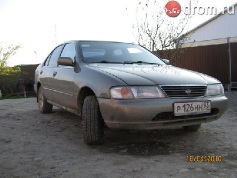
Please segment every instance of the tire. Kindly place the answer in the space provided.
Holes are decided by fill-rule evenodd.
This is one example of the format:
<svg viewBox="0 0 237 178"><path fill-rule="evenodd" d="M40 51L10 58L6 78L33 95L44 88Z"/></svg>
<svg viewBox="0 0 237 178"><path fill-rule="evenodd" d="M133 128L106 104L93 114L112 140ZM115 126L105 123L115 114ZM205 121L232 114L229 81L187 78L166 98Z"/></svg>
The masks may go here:
<svg viewBox="0 0 237 178"><path fill-rule="evenodd" d="M52 111L53 105L47 102L47 100L43 94L42 87L39 87L38 94L38 103L39 111L44 114L47 113L51 113Z"/></svg>
<svg viewBox="0 0 237 178"><path fill-rule="evenodd" d="M98 145L102 144L104 140L103 139L104 134L103 127L103 120L100 111L97 99L95 96L87 96L84 101L82 111L82 127L84 139L84 142L89 145Z"/></svg>
<svg viewBox="0 0 237 178"><path fill-rule="evenodd" d="M184 126L183 128L184 130L189 131L198 131L201 126L201 124L196 124L198 125Z"/></svg>

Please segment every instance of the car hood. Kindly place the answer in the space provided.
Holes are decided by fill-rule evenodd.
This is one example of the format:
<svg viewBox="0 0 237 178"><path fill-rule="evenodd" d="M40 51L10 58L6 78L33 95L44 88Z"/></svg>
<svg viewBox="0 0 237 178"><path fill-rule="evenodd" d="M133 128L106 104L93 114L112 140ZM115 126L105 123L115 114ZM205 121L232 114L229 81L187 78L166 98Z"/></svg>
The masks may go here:
<svg viewBox="0 0 237 178"><path fill-rule="evenodd" d="M196 72L180 68L169 65L159 65L161 66L155 65L133 64L90 64L89 66L109 74L115 76L123 81L129 85L168 85L191 84L205 85L208 84L221 83L218 80L209 76Z"/></svg>

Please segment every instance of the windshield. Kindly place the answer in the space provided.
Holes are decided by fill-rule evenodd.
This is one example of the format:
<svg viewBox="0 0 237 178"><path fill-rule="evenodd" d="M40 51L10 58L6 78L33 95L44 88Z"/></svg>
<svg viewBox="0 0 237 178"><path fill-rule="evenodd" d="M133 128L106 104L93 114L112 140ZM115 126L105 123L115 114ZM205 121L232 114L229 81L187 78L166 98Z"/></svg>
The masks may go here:
<svg viewBox="0 0 237 178"><path fill-rule="evenodd" d="M142 47L138 45L134 44L123 43L111 42L94 42L88 41L90 42L80 42L80 47L84 62L89 63L107 63L132 64L136 63L141 64L153 64L164 65L165 63L156 56L149 51Z"/></svg>

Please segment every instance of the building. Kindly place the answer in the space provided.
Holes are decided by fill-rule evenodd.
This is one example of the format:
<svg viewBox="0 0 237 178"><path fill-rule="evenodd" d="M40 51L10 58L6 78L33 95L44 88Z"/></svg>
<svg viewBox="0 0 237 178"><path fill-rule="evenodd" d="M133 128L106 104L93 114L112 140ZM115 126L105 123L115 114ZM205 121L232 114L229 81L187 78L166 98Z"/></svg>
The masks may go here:
<svg viewBox="0 0 237 178"><path fill-rule="evenodd" d="M223 12L215 16L209 20L190 31L186 35L187 38L181 47L185 49L184 55L180 64L182 68L183 67L201 72L210 75L219 79L229 90L232 88L237 88L237 24L236 26L237 18L237 3L231 6Z"/></svg>

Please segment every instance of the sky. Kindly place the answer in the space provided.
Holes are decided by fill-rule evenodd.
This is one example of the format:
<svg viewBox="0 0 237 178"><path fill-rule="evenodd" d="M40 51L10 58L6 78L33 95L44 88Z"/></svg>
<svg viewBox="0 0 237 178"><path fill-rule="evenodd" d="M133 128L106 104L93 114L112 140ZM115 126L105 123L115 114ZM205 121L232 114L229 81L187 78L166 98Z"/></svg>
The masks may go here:
<svg viewBox="0 0 237 178"><path fill-rule="evenodd" d="M21 47L14 56L9 59L9 65L11 66L25 64L37 64L42 62L57 44L67 41L76 39L101 40L136 42L132 27L135 19L137 4L142 0L0 0L0 43L2 46L13 45L21 45ZM214 7L218 9L218 11L222 11L224 7L232 5L237 2L237 0L199 0L197 6L205 8L210 7ZM211 18L214 15L201 15L196 12L188 29L189 30ZM182 8L184 7L195 8L189 5L189 1L185 0L177 0L180 4ZM168 1L168 0L159 0L158 3L162 11ZM167 20L175 20L168 17L167 17Z"/></svg>

